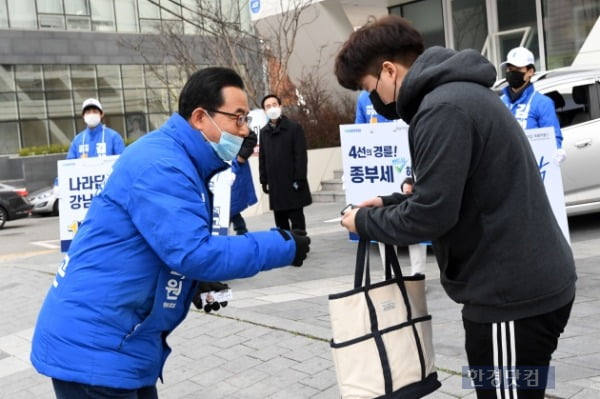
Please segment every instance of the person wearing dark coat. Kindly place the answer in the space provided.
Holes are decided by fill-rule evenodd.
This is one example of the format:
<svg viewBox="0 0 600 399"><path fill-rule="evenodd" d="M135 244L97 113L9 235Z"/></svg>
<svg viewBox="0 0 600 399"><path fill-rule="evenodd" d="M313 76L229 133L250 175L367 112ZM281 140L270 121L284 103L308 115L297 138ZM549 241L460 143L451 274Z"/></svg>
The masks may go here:
<svg viewBox="0 0 600 399"><path fill-rule="evenodd" d="M269 94L263 98L261 103L269 121L260 131L259 148L259 174L263 192L269 195L270 209L274 211L275 226L287 230L291 229L300 234L306 234L306 224L303 208L313 203L307 179L307 154L306 141L303 129L300 125L281 114L281 101L275 94Z"/></svg>

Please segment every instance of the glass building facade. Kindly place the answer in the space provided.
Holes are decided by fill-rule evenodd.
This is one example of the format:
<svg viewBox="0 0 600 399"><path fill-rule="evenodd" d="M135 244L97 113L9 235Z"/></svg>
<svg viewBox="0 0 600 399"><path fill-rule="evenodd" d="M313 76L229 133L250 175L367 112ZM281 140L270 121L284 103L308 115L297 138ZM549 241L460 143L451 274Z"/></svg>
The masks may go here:
<svg viewBox="0 0 600 399"><path fill-rule="evenodd" d="M164 55L156 54L154 62L148 63L148 54L142 55L124 43L132 43L148 34L158 33L167 24L192 37L202 34L200 26L190 15L197 15L202 3L192 0L0 0L0 135L0 155L18 153L21 148L57 144L67 145L84 126L81 116L81 104L88 97L98 98L104 108L106 124L121 134L124 139L131 139L160 126L177 108L177 97L185 79L175 66L163 62ZM231 1L207 2L230 13L235 8L235 21L243 29L252 29L246 3ZM202 60L200 64L209 65L211 60Z"/></svg>
<svg viewBox="0 0 600 399"><path fill-rule="evenodd" d="M439 45L459 50L470 48L480 51L497 67L505 59L509 50L518 46L526 46L536 55L536 65L538 70L553 69L571 65L575 57L600 14L600 0L421 0L417 1L403 1L398 5L389 7L389 13L400 15L410 20L422 33L426 46Z"/></svg>

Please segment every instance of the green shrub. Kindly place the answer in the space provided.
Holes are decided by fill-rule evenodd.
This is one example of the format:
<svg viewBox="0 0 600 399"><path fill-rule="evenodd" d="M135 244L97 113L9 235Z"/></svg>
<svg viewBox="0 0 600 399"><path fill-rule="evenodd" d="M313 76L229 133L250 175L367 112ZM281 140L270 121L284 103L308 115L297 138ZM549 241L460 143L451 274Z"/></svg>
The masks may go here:
<svg viewBox="0 0 600 399"><path fill-rule="evenodd" d="M19 156L43 155L51 154L64 153L68 152L69 145L59 144L55 144L48 146L38 146L28 147L22 148L19 152Z"/></svg>

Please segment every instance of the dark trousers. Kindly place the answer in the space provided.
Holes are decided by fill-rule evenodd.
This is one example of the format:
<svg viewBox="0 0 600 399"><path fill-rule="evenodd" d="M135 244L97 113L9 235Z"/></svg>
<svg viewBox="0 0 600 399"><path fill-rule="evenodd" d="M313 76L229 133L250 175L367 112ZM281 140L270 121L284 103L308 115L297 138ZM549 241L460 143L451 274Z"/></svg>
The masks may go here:
<svg viewBox="0 0 600 399"><path fill-rule="evenodd" d="M230 221L233 226L233 228L237 235L242 235L247 233L248 232L247 227L245 221L242 216L240 212L238 214L231 216Z"/></svg>
<svg viewBox="0 0 600 399"><path fill-rule="evenodd" d="M59 380L52 378L53 386L57 399L158 399L157 390L155 386L150 386L132 390L126 389L119 389L78 383Z"/></svg>
<svg viewBox="0 0 600 399"><path fill-rule="evenodd" d="M306 225L305 218L302 207L297 209L287 210L275 210L274 215L275 223L277 227L285 230L290 230L290 221L291 223L291 230L295 230L306 233Z"/></svg>
<svg viewBox="0 0 600 399"><path fill-rule="evenodd" d="M546 387L548 382L554 383L554 374L549 367L552 353L556 350L559 337L567 323L573 302L546 314L518 320L490 323L476 323L462 318L465 331L465 344L469 366L469 375L476 390L478 399L543 399Z"/></svg>

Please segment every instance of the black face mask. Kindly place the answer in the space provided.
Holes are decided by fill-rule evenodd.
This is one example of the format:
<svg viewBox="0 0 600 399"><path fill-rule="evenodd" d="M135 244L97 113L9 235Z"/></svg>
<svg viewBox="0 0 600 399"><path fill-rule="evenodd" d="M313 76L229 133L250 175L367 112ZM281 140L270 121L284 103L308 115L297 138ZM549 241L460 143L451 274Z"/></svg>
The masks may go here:
<svg viewBox="0 0 600 399"><path fill-rule="evenodd" d="M392 120L399 119L400 117L396 110L396 100L388 104L384 104L380 98L376 90L372 90L369 95L369 97L373 105L375 111L380 115L381 115L387 119Z"/></svg>
<svg viewBox="0 0 600 399"><path fill-rule="evenodd" d="M506 73L506 79L510 87L514 89L517 89L524 85L525 81L524 82L524 77L525 73L515 70Z"/></svg>

